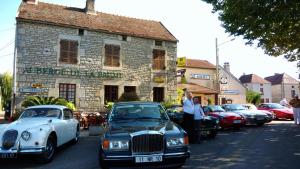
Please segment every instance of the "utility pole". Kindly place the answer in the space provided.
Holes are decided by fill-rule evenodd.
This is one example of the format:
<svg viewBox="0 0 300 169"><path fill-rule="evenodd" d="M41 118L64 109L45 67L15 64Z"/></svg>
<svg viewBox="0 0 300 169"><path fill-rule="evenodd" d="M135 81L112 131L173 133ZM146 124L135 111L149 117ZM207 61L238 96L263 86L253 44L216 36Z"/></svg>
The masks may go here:
<svg viewBox="0 0 300 169"><path fill-rule="evenodd" d="M218 40L216 37L215 41L216 49L216 87L218 94L217 94L215 102L216 104L216 106L219 102L220 87L219 80L219 51L218 44Z"/></svg>

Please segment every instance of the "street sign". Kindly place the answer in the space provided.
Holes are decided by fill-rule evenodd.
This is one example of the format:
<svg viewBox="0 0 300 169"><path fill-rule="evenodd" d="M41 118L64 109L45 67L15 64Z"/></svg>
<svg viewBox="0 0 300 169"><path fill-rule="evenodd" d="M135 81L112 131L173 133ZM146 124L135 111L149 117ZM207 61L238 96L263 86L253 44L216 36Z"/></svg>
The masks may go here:
<svg viewBox="0 0 300 169"><path fill-rule="evenodd" d="M44 88L21 88L20 87L19 92L24 93L38 93L45 92L48 90Z"/></svg>

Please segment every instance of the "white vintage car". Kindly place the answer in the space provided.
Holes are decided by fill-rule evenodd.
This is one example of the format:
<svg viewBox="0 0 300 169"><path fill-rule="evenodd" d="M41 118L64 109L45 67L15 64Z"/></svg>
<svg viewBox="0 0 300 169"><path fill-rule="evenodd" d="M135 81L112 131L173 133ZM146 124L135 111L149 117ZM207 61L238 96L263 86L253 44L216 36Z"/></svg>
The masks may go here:
<svg viewBox="0 0 300 169"><path fill-rule="evenodd" d="M79 126L79 122L73 118L73 114L71 110L64 106L56 105L42 105L38 106L33 106L25 109L18 120L12 123L8 124L0 125L0 158L16 158L18 154L38 154L40 161L46 163L51 161L54 157L56 148L68 142L72 141L75 143L78 141L80 129Z"/></svg>

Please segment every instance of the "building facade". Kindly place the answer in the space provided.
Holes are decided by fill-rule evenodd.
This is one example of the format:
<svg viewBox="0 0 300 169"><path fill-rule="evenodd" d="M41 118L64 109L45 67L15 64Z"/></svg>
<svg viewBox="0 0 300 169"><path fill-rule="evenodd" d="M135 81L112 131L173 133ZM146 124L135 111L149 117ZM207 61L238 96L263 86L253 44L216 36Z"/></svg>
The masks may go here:
<svg viewBox="0 0 300 169"><path fill-rule="evenodd" d="M225 62L223 67L219 66L220 72L219 78L220 76L220 88L219 103L222 104L228 103L237 104L242 104L246 103L246 95L247 89L230 71L230 66L228 62Z"/></svg>
<svg viewBox="0 0 300 169"><path fill-rule="evenodd" d="M216 66L205 60L189 59L182 57L177 59L177 70L179 74L177 79L178 85L177 83L177 87L182 89L186 89L192 92L194 96L199 96L200 100L203 105L207 105L208 104L208 100L211 100L213 104L217 103L218 93L216 81ZM181 80L184 78L186 80Z"/></svg>
<svg viewBox="0 0 300 169"><path fill-rule="evenodd" d="M255 74L249 74L247 75L242 75L239 79L248 89L261 94L261 103L267 103L272 102L272 95L271 82L268 81L262 78Z"/></svg>
<svg viewBox="0 0 300 169"><path fill-rule="evenodd" d="M16 27L15 84L16 104L20 104L25 97L29 95L51 96L64 98L74 103L79 111L102 111L105 102L115 101L125 92L135 92L143 100L162 102L167 97L176 97L176 71L177 39L159 22L131 18L97 12L94 8L94 0L87 0L86 8L82 9L73 8L44 3L33 0L23 0L19 8Z"/></svg>
<svg viewBox="0 0 300 169"><path fill-rule="evenodd" d="M287 74L285 73L280 74L276 73L275 75L267 77L265 77L265 80L269 81L271 83L272 97L272 102L278 103L284 98L285 98L289 101L290 100L296 95L300 96L299 95L299 81L298 81Z"/></svg>

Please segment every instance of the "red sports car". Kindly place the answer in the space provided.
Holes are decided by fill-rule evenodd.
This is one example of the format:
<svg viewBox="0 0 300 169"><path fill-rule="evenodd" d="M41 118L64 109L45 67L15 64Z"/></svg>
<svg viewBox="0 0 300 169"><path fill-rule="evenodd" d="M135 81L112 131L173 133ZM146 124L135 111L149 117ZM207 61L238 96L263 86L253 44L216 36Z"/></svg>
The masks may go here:
<svg viewBox="0 0 300 169"><path fill-rule="evenodd" d="M224 129L229 128L240 129L241 126L245 125L245 120L243 117L236 113L230 112L226 112L221 106L215 105L210 105L208 106L204 106L203 109L206 115L211 116L218 118L220 123L219 123L221 128Z"/></svg>
<svg viewBox="0 0 300 169"><path fill-rule="evenodd" d="M293 120L293 113L292 109L285 107L277 103L264 103L258 106L258 110L266 110L275 114L277 120L278 119L289 119Z"/></svg>

